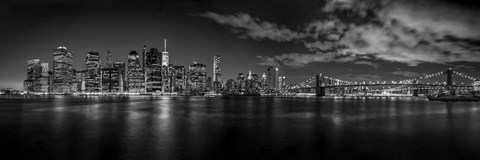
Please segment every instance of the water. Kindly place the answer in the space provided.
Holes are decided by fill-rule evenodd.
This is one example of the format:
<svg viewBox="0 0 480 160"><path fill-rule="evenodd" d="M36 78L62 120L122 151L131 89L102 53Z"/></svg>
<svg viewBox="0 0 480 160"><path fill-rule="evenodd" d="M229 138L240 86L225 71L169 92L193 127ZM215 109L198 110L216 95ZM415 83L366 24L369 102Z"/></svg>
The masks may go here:
<svg viewBox="0 0 480 160"><path fill-rule="evenodd" d="M478 159L480 155L480 103L459 103L429 102L421 99L403 98L341 99L309 97L235 97L231 98L209 97L66 97L44 98L4 98L0 99L0 159L185 159L368 159Z"/></svg>

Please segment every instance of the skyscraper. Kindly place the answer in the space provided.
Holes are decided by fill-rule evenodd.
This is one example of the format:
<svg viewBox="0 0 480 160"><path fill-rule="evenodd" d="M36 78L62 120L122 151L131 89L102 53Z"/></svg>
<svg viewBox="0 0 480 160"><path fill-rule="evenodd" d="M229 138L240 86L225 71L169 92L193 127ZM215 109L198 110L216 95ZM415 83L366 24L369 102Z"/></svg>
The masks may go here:
<svg viewBox="0 0 480 160"><path fill-rule="evenodd" d="M150 48L150 49L146 54L146 68L145 66L146 72L146 91L149 92L157 92L162 91L162 70L161 61L162 61L161 57L161 53L155 48Z"/></svg>
<svg viewBox="0 0 480 160"><path fill-rule="evenodd" d="M125 68L125 63L121 61L118 61L114 62L114 69L115 67L118 71L119 69L119 77L120 81L119 79L120 92L122 92L126 91L128 87L127 86L126 76L125 72L126 66Z"/></svg>
<svg viewBox="0 0 480 160"><path fill-rule="evenodd" d="M261 86L262 88L267 87L267 78L265 73L263 73L261 79Z"/></svg>
<svg viewBox="0 0 480 160"><path fill-rule="evenodd" d="M41 92L42 87L40 81L42 77L42 67L40 59L34 58L27 61L27 78L24 82L23 84L24 86L24 91L35 92Z"/></svg>
<svg viewBox="0 0 480 160"><path fill-rule="evenodd" d="M228 79L226 83L226 89L230 92L234 91L236 88L236 83L234 79Z"/></svg>
<svg viewBox="0 0 480 160"><path fill-rule="evenodd" d="M216 92L220 91L222 89L223 85L221 78L220 58L220 56L218 55L214 55L213 60L213 90Z"/></svg>
<svg viewBox="0 0 480 160"><path fill-rule="evenodd" d="M97 52L88 52L86 56L86 64L85 62L86 76L85 80L86 82L86 92L100 92L102 91L101 84L101 74L100 65L101 63L100 58L100 54Z"/></svg>
<svg viewBox="0 0 480 160"><path fill-rule="evenodd" d="M272 66L267 69L267 88L270 89L274 89L278 88L278 67Z"/></svg>
<svg viewBox="0 0 480 160"><path fill-rule="evenodd" d="M49 80L50 82L49 73L49 64L46 62L41 62L41 64L40 64L42 69L41 78L40 77L41 92L46 93L50 92L49 91L50 85L48 84L50 84Z"/></svg>
<svg viewBox="0 0 480 160"><path fill-rule="evenodd" d="M284 76L279 76L278 81L279 82L278 85L279 85L278 88L281 89L285 87L286 86L286 82L285 81L286 77Z"/></svg>
<svg viewBox="0 0 480 160"><path fill-rule="evenodd" d="M144 43L142 50L142 64L141 66L144 73L142 74L146 75L146 67L145 69L146 65L146 57L147 51L147 47ZM145 83L146 81L146 76L145 78Z"/></svg>
<svg viewBox="0 0 480 160"><path fill-rule="evenodd" d="M171 77L171 73L173 69L173 66L170 65L169 57L169 53L167 50L167 41L168 40L164 39L164 49L161 54L161 88L162 86L161 91L164 92L168 92L172 91L171 84L172 84Z"/></svg>
<svg viewBox="0 0 480 160"><path fill-rule="evenodd" d="M63 46L61 46L54 50L53 55L53 81L52 79L53 90L51 90L55 93L63 94L64 93L71 93L72 91L72 82L74 78L73 69L73 53Z"/></svg>
<svg viewBox="0 0 480 160"><path fill-rule="evenodd" d="M102 68L102 91L105 92L115 93L116 92L121 92L121 85L120 70L116 68Z"/></svg>
<svg viewBox="0 0 480 160"><path fill-rule="evenodd" d="M164 50L162 52L161 61L161 65L164 66L168 66L170 64L169 57L169 52L167 50L167 41L168 40L164 39Z"/></svg>
<svg viewBox="0 0 480 160"><path fill-rule="evenodd" d="M135 51L131 51L128 55L128 71L127 75L128 87L128 91L132 93L138 93L145 92L145 87L144 82L145 84L144 72L142 71L142 67L140 62L140 58L137 52Z"/></svg>
<svg viewBox="0 0 480 160"><path fill-rule="evenodd" d="M74 70L75 78L73 82L73 91L76 92L85 92L86 86L86 70Z"/></svg>
<svg viewBox="0 0 480 160"><path fill-rule="evenodd" d="M187 89L186 85L187 77L185 71L186 73L186 71L184 66L173 66L172 79L173 85L172 85L174 93L175 92L182 92Z"/></svg>
<svg viewBox="0 0 480 160"><path fill-rule="evenodd" d="M246 83L245 82L245 77L243 73L239 73L238 77L237 78L237 89L241 91L244 90L245 90Z"/></svg>
<svg viewBox="0 0 480 160"><path fill-rule="evenodd" d="M113 68L112 54L111 53L108 49L107 51L106 64L106 68Z"/></svg>
<svg viewBox="0 0 480 160"><path fill-rule="evenodd" d="M221 75L220 60L220 56L218 55L214 55L213 62L213 79L214 83L216 81L221 81Z"/></svg>
<svg viewBox="0 0 480 160"><path fill-rule="evenodd" d="M40 59L34 58L33 58L27 61L27 79L37 79L41 77L42 75L42 68Z"/></svg>
<svg viewBox="0 0 480 160"><path fill-rule="evenodd" d="M189 66L189 83L188 85L191 93L196 94L203 94L206 90L207 77L206 74L206 65L194 62L195 63Z"/></svg>

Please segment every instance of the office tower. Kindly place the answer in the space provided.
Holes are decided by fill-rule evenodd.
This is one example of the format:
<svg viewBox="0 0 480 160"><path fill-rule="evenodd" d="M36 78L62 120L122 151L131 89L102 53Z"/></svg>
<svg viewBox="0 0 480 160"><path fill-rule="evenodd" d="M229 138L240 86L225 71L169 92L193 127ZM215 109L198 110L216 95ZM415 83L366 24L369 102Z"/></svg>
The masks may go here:
<svg viewBox="0 0 480 160"><path fill-rule="evenodd" d="M258 77L254 72L253 74L250 70L249 73L247 75L247 79L244 81L245 85L245 89L249 91L252 91L257 89L258 83L257 85L258 81Z"/></svg>
<svg viewBox="0 0 480 160"><path fill-rule="evenodd" d="M27 79L37 79L41 77L42 75L42 67L40 61L40 59L34 58L27 61Z"/></svg>
<svg viewBox="0 0 480 160"><path fill-rule="evenodd" d="M237 78L237 89L240 90L245 90L245 85L246 87L245 81L245 77L243 73L239 73L238 77Z"/></svg>
<svg viewBox="0 0 480 160"><path fill-rule="evenodd" d="M220 56L218 55L214 55L213 62L213 79L214 83L216 81L221 81L221 75L220 60Z"/></svg>
<svg viewBox="0 0 480 160"><path fill-rule="evenodd" d="M251 80L250 78L251 83L250 86L251 84L250 88L252 89L256 89L254 90L261 88L261 83L259 81L258 75L254 73L251 74Z"/></svg>
<svg viewBox="0 0 480 160"><path fill-rule="evenodd" d="M131 51L128 55L128 71L127 75L128 87L128 91L132 93L138 93L145 92L145 83L144 72L142 71L142 67L140 62L140 58L137 52L135 51Z"/></svg>
<svg viewBox="0 0 480 160"><path fill-rule="evenodd" d="M274 89L278 88L278 67L277 67L272 66L267 69L267 88L270 89Z"/></svg>
<svg viewBox="0 0 480 160"><path fill-rule="evenodd" d="M281 89L285 87L286 85L285 80L285 76L279 76L278 79L278 86L279 84L278 88Z"/></svg>
<svg viewBox="0 0 480 160"><path fill-rule="evenodd" d="M73 53L63 46L61 46L56 49L53 50L53 76L52 83L53 87L52 92L59 94L70 93L72 93L72 82L74 78L73 67Z"/></svg>
<svg viewBox="0 0 480 160"><path fill-rule="evenodd" d="M118 92L122 92L126 91L127 87L127 84L125 71L126 67L125 68L125 63L121 61L117 61L115 62L114 63L114 68L116 68L119 72L119 81L120 91Z"/></svg>
<svg viewBox="0 0 480 160"><path fill-rule="evenodd" d="M173 66L172 79L173 87L173 91L176 92L182 92L187 89L186 85L187 77L185 71L186 73L186 71L184 66Z"/></svg>
<svg viewBox="0 0 480 160"><path fill-rule="evenodd" d="M144 43L142 50L142 65L141 65L143 72L144 75L146 75L146 68L145 69L146 65L146 57L147 51L147 47ZM146 81L146 76L145 77L145 83Z"/></svg>
<svg viewBox="0 0 480 160"><path fill-rule="evenodd" d="M234 79L228 79L226 83L226 89L231 92L232 90L233 92L236 88L236 83Z"/></svg>
<svg viewBox="0 0 480 160"><path fill-rule="evenodd" d="M169 52L167 50L167 41L168 40L164 39L164 50L162 51L161 60L161 65L164 66L168 66L170 64L169 57Z"/></svg>
<svg viewBox="0 0 480 160"><path fill-rule="evenodd" d="M170 65L169 53L167 50L167 41L168 40L164 39L164 49L161 54L161 88L162 86L161 91L164 92L171 92L172 90L172 89L171 73L173 69L173 65Z"/></svg>
<svg viewBox="0 0 480 160"><path fill-rule="evenodd" d="M74 71L75 77L73 83L73 88L74 92L85 92L86 88L86 70L76 70Z"/></svg>
<svg viewBox="0 0 480 160"><path fill-rule="evenodd" d="M108 49L107 51L106 64L106 68L113 68L112 54L111 53Z"/></svg>
<svg viewBox="0 0 480 160"><path fill-rule="evenodd" d="M264 88L267 86L267 78L265 73L263 73L261 79L260 83L261 81L261 87Z"/></svg>
<svg viewBox="0 0 480 160"><path fill-rule="evenodd" d="M121 92L121 85L120 70L116 68L102 68L102 91L112 93Z"/></svg>
<svg viewBox="0 0 480 160"><path fill-rule="evenodd" d="M158 92L162 91L162 78L161 53L155 48L150 48L150 49L146 54L146 68L145 66L146 72L146 91L149 92Z"/></svg>
<svg viewBox="0 0 480 160"><path fill-rule="evenodd" d="M85 80L86 82L86 92L100 92L102 91L101 84L101 74L100 65L101 63L100 58L100 54L97 52L88 52L86 56L86 64L85 62L86 76Z"/></svg>
<svg viewBox="0 0 480 160"><path fill-rule="evenodd" d="M221 77L220 59L220 56L218 55L214 55L213 58L213 91L218 92L222 89L223 85Z"/></svg>
<svg viewBox="0 0 480 160"><path fill-rule="evenodd" d="M49 64L46 62L41 62L40 64L42 69L41 74L40 83L41 87L40 92L44 93L48 93L49 91L50 86L49 72Z"/></svg>
<svg viewBox="0 0 480 160"><path fill-rule="evenodd" d="M174 90L174 78L173 80L174 74L174 68L173 64L169 64L168 66L162 66L162 92L173 92Z"/></svg>
<svg viewBox="0 0 480 160"><path fill-rule="evenodd" d="M35 92L41 92L41 87L40 80L42 77L42 67L40 61L40 59L34 58L27 61L27 79L24 81L23 86L24 84L24 91Z"/></svg>
<svg viewBox="0 0 480 160"><path fill-rule="evenodd" d="M207 77L206 74L206 65L194 62L194 64L190 65L189 68L189 83L188 85L191 93L192 92L194 94L202 94L205 92L206 88Z"/></svg>

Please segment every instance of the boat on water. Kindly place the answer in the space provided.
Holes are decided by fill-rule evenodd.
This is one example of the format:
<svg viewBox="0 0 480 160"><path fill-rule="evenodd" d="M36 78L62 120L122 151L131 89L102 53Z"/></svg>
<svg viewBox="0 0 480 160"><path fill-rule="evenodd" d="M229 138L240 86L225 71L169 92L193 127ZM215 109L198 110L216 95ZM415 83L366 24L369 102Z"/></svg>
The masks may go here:
<svg viewBox="0 0 480 160"><path fill-rule="evenodd" d="M462 95L457 95L453 93L443 93L441 94L431 96L433 95L431 95L427 96L428 100L431 101L437 101L454 102L480 102L480 96L472 94Z"/></svg>
<svg viewBox="0 0 480 160"><path fill-rule="evenodd" d="M429 101L437 101L454 102L480 102L480 97L467 97L461 96L445 97L439 97L429 96L427 97Z"/></svg>

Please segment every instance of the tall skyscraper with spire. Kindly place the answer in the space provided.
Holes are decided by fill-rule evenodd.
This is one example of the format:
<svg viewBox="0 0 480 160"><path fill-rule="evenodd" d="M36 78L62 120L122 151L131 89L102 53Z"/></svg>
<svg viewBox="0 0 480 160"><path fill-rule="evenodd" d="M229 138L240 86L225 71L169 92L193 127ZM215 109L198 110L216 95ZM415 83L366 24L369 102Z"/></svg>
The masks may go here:
<svg viewBox="0 0 480 160"><path fill-rule="evenodd" d="M171 85L171 75L170 73L172 69L173 68L169 67L170 63L169 58L169 54L167 50L167 41L168 40L164 39L164 48L161 54L161 83L162 83L161 87L161 91L164 92L171 91L172 86Z"/></svg>
<svg viewBox="0 0 480 160"><path fill-rule="evenodd" d="M162 56L161 60L162 58L161 62L162 60L161 65L164 66L168 66L170 64L169 57L169 52L167 50L167 41L168 40L164 39L164 50L162 52Z"/></svg>

